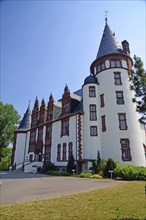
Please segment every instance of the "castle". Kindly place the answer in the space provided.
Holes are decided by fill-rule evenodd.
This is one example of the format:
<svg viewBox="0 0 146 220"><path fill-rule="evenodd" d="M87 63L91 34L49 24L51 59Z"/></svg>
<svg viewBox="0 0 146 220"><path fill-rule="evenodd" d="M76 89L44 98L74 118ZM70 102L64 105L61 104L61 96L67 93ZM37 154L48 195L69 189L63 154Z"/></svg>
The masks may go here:
<svg viewBox="0 0 146 220"><path fill-rule="evenodd" d="M15 169L23 168L24 172L32 172L43 165L45 162L50 161L55 164L56 168L61 171L65 170L67 165L69 156L73 154L76 164L76 171L79 172L87 170L92 166L92 162L97 159L97 152L100 152L101 158L106 159L110 157L120 162L120 164L133 164L139 166L145 166L146 162L145 151L145 132L144 125L140 124L138 114L136 111L136 105L131 101L135 94L130 90L129 73L133 64L130 54L129 44L125 39L122 43L122 48L118 45L114 35L109 26L106 18L104 30L98 52L96 58L92 63L90 67L90 75L86 77L82 86L78 91L71 93L67 85L65 86L63 97L56 102L51 94L47 106L43 99L40 106L37 97L31 115L30 106L29 106L18 128L15 133L12 155L12 164Z"/></svg>

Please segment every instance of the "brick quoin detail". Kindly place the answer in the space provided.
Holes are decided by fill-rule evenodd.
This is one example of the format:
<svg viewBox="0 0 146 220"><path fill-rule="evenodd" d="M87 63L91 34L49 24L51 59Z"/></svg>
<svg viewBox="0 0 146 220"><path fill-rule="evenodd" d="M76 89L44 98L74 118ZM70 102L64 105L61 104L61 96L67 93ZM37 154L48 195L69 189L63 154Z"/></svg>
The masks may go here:
<svg viewBox="0 0 146 220"><path fill-rule="evenodd" d="M82 160L82 132L81 134L82 129L81 116L79 113L78 120L78 129L77 127L78 131L78 156L79 160Z"/></svg>

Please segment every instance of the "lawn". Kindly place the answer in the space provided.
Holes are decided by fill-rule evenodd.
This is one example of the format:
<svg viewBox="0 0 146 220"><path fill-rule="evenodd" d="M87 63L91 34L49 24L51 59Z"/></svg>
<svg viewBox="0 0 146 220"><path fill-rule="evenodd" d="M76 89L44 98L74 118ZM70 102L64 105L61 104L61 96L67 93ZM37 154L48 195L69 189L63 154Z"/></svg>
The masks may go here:
<svg viewBox="0 0 146 220"><path fill-rule="evenodd" d="M139 181L132 181L130 182L111 187L99 189L93 191L76 194L64 196L57 198L32 202L21 203L17 203L10 205L1 205L0 210L1 220L37 220L35 219L44 220L92 220L112 220L116 219L125 220L142 220L146 219L146 210L145 186L145 182Z"/></svg>

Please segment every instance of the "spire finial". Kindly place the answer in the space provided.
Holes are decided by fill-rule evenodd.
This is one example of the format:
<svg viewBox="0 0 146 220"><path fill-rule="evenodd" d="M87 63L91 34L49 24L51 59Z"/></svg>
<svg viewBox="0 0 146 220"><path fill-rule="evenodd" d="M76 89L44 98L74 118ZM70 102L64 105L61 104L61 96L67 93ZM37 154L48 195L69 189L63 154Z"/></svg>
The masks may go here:
<svg viewBox="0 0 146 220"><path fill-rule="evenodd" d="M29 107L30 109L30 104L31 100L29 100L28 108Z"/></svg>
<svg viewBox="0 0 146 220"><path fill-rule="evenodd" d="M107 20L107 15L108 11L106 9L105 11L105 22L107 25L108 18Z"/></svg>

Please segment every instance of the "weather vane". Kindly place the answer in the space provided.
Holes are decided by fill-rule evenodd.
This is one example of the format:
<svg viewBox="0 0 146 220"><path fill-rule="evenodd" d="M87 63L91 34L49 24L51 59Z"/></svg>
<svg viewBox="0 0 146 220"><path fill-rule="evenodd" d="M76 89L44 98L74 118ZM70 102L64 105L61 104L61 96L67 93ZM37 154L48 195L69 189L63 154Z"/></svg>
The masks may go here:
<svg viewBox="0 0 146 220"><path fill-rule="evenodd" d="M107 19L108 21L107 17L107 14L108 12L109 11L105 10L105 21L107 25Z"/></svg>

